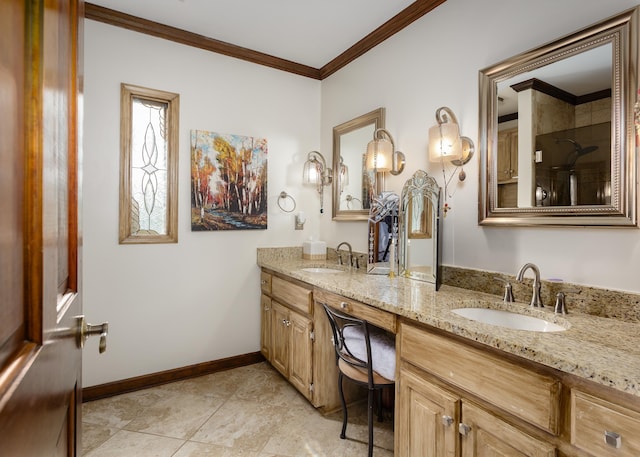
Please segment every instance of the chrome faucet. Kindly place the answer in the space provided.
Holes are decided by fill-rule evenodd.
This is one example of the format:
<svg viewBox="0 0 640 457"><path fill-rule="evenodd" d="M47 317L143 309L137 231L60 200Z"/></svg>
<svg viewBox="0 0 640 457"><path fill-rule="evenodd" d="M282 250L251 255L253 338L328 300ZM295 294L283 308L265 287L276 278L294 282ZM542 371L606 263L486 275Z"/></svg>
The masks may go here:
<svg viewBox="0 0 640 457"><path fill-rule="evenodd" d="M533 292L530 305L532 307L544 307L540 297L541 286L540 277L540 273L539 269L535 264L531 263L525 263L520 270L517 275L516 279L518 282L522 282L525 273L527 269L531 269L534 273L535 277L533 283Z"/></svg>
<svg viewBox="0 0 640 457"><path fill-rule="evenodd" d="M340 253L340 248L344 245L346 245L348 249L349 255L349 260L348 265L352 267L353 259L353 254L351 245L347 242L341 242L336 248L336 252L338 256L338 264L343 266L343 262L342 257Z"/></svg>

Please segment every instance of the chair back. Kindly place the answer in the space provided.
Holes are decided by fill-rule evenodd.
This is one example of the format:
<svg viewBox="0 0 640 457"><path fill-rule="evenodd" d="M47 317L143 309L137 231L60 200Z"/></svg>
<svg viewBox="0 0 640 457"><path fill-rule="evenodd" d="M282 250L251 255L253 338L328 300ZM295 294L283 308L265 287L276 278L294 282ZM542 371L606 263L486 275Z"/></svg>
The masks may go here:
<svg viewBox="0 0 640 457"><path fill-rule="evenodd" d="M374 381L372 364L371 347L369 325L367 321L344 314L337 311L323 303L324 308L329 320L333 336L333 344L336 355L336 364L340 359L347 364L358 369L366 370L368 378L369 387L373 387Z"/></svg>

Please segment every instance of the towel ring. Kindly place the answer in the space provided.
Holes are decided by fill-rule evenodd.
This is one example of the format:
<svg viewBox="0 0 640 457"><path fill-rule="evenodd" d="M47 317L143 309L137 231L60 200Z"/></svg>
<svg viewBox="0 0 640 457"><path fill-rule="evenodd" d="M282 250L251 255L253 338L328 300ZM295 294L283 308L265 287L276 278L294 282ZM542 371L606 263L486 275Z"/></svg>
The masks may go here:
<svg viewBox="0 0 640 457"><path fill-rule="evenodd" d="M355 201L359 202L361 207L362 207L362 204L361 200L349 194L345 197L347 208L349 210L353 209L351 207L352 202Z"/></svg>
<svg viewBox="0 0 640 457"><path fill-rule="evenodd" d="M296 202L294 198L291 195L284 191L281 191L279 195L277 202L278 205L282 211L289 213L295 210L296 206ZM293 203L293 207L289 210L285 209L282 205L283 201L287 201L285 200L290 198Z"/></svg>

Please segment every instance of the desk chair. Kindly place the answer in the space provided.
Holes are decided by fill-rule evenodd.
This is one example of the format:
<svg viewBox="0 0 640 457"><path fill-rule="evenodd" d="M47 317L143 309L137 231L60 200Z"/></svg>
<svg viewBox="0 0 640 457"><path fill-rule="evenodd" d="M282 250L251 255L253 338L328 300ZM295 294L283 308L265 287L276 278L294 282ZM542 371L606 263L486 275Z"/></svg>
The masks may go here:
<svg viewBox="0 0 640 457"><path fill-rule="evenodd" d="M380 400L382 389L394 387L395 371L395 344L393 339L381 330L370 325L367 321L343 314L323 304L326 313L330 322L333 335L332 341L335 349L339 374L338 378L339 390L343 412L343 424L340 438L345 440L347 423L347 408L343 388L343 377L368 388L368 456L373 457L373 408L374 392L378 392ZM382 422L382 414L381 401L378 401L378 420Z"/></svg>

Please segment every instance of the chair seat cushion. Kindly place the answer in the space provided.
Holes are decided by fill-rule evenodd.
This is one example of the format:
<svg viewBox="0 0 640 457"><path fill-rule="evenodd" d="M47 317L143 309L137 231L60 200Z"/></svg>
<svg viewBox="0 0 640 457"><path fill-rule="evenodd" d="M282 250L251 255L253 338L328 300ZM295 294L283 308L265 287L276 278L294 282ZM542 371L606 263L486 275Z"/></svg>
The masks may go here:
<svg viewBox="0 0 640 457"><path fill-rule="evenodd" d="M388 380L395 380L396 357L395 344L394 338L384 332L371 329L369 333L370 338L371 352L373 361L372 366L373 370ZM362 328L358 327L345 327L343 333L345 345L353 355L363 361L368 362L367 358L365 338Z"/></svg>

